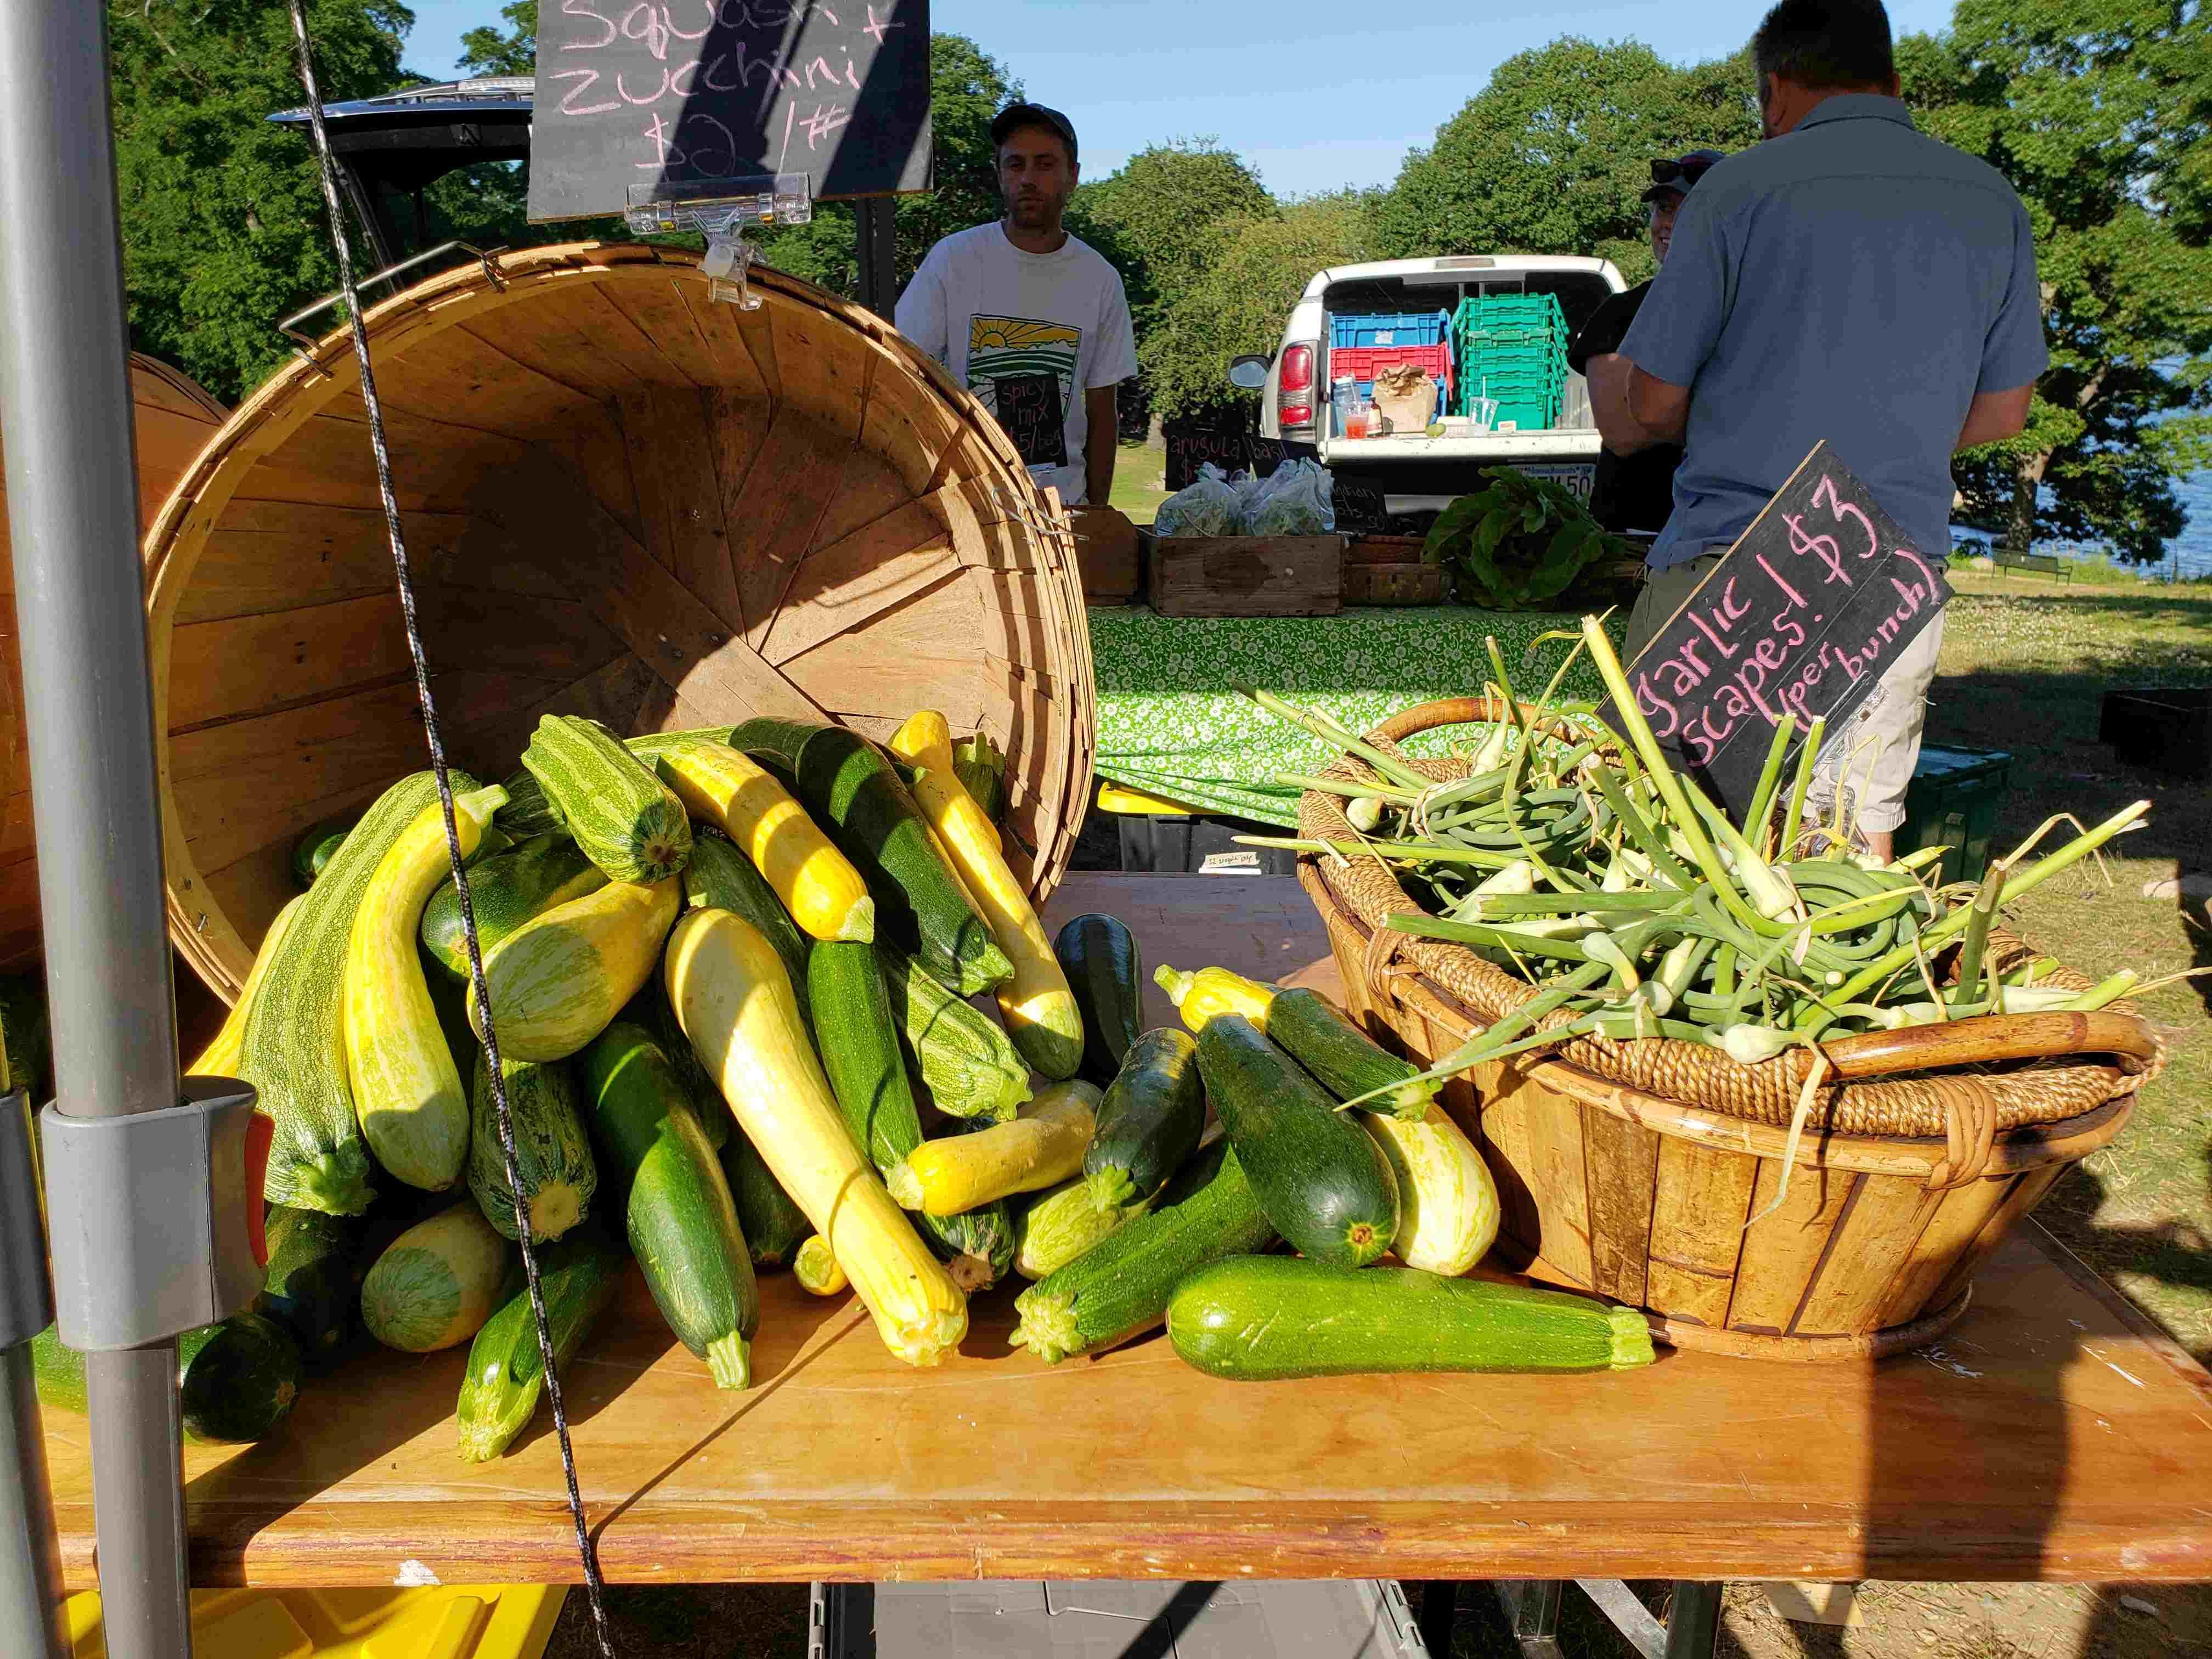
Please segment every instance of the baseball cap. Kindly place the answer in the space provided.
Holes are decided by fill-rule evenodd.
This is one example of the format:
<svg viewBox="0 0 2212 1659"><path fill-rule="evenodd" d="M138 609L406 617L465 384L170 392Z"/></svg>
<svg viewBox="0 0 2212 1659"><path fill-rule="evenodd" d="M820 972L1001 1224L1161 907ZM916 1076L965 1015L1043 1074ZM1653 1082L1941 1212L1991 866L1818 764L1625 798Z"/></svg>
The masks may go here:
<svg viewBox="0 0 2212 1659"><path fill-rule="evenodd" d="M1039 126L1061 136L1067 147L1071 161L1077 158L1078 140L1072 123L1066 116L1054 109L1028 102L1016 102L1003 108L994 118L989 130L994 146L1002 143L1011 133L1024 126Z"/></svg>
<svg viewBox="0 0 2212 1659"><path fill-rule="evenodd" d="M1669 193L1686 194L1710 167L1725 159L1725 153L1711 149L1698 149L1677 158L1653 159L1650 163L1652 183L1639 199L1648 204Z"/></svg>

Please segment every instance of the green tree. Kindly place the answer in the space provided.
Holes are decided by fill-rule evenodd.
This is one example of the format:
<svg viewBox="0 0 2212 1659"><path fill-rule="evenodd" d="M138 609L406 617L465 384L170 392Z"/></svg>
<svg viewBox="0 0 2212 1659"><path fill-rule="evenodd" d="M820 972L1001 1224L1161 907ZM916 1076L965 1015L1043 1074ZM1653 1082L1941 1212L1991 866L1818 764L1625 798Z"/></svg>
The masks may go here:
<svg viewBox="0 0 2212 1659"><path fill-rule="evenodd" d="M1382 258L1506 252L1610 258L1632 282L1650 275L1652 268L1639 205L1650 159L1705 147L1733 151L1759 141L1759 131L1750 70L1740 58L1677 70L1642 44L1566 38L1505 60L1477 95L1439 130L1431 146L1412 153L1375 218Z"/></svg>
<svg viewBox="0 0 2212 1659"><path fill-rule="evenodd" d="M2037 538L2105 540L2128 560L2156 561L2185 522L2172 480L2212 459L2212 252L2205 246L2195 181L2207 175L2209 141L2203 125L2168 119L2176 62L2212 51L2204 16L2154 0L2042 0L2028 9L1984 0L1962 0L1949 35L1901 42L1900 68L1917 118L1928 131L1996 165L2020 191L2034 225L2051 368L2039 381L2028 429L2019 438L1960 458L1961 520L2002 534L2006 545L2023 550Z"/></svg>
<svg viewBox="0 0 2212 1659"><path fill-rule="evenodd" d="M1243 161L1209 137L1156 144L1132 156L1114 173L1079 187L1074 217L1086 232L1085 240L1108 240L1137 274L1123 268L1125 288L1131 288L1132 317L1141 342L1170 307L1205 276L1223 246L1222 228L1233 222L1273 217L1279 210L1263 184Z"/></svg>
<svg viewBox="0 0 2212 1659"><path fill-rule="evenodd" d="M483 77L535 75L535 37L538 10L536 0L510 0L499 13L507 26L504 30L485 24L465 31L461 38L462 53L457 65L465 76Z"/></svg>
<svg viewBox="0 0 2212 1659"><path fill-rule="evenodd" d="M1329 266L1374 258L1373 192L1346 191L1308 199L1262 213L1241 215L1212 226L1212 246L1196 260L1200 275L1170 302L1139 349L1140 360L1154 411L1167 418L1183 418L1249 404L1250 395L1229 387L1225 378L1230 360L1241 354L1271 354L1279 343L1284 321L1315 273Z"/></svg>
<svg viewBox="0 0 2212 1659"><path fill-rule="evenodd" d="M112 0L107 9L121 227L132 343L179 366L217 397L234 402L289 349L273 322L337 284L325 216L311 150L296 135L268 124L267 114L302 101L287 8L283 0ZM401 43L413 15L392 0L308 0L323 94L331 100L380 94L402 82Z"/></svg>

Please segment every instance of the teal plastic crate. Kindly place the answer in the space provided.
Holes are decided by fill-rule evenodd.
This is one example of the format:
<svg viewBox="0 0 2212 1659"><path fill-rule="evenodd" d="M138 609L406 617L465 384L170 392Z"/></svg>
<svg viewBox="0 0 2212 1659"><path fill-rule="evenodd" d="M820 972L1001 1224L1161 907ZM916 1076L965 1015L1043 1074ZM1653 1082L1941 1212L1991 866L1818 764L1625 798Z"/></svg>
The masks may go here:
<svg viewBox="0 0 2212 1659"><path fill-rule="evenodd" d="M1454 413L1469 414L1474 398L1486 395L1498 401L1498 422L1513 422L1519 430L1548 429L1557 424L1565 395L1567 341L1564 314L1555 295L1468 296L1453 316L1452 337L1458 371Z"/></svg>
<svg viewBox="0 0 2212 1659"><path fill-rule="evenodd" d="M1905 799L1906 817L1893 840L1898 855L1938 844L1949 848L1929 878L1938 884L1979 880L1988 869L1998 818L2009 789L2013 757L2006 751L1982 751L1923 744Z"/></svg>

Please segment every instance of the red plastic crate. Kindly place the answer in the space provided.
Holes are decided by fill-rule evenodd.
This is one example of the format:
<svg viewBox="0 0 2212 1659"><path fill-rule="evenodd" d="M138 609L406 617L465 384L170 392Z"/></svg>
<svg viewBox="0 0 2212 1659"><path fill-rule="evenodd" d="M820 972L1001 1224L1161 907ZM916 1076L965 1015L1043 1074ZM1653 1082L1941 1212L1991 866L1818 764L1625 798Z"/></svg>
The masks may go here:
<svg viewBox="0 0 2212 1659"><path fill-rule="evenodd" d="M1418 365L1443 383L1444 396L1439 411L1450 410L1455 385L1453 350L1449 343L1430 346L1332 347L1328 358L1328 378L1332 381L1348 376L1363 384L1371 385L1378 369L1408 363Z"/></svg>

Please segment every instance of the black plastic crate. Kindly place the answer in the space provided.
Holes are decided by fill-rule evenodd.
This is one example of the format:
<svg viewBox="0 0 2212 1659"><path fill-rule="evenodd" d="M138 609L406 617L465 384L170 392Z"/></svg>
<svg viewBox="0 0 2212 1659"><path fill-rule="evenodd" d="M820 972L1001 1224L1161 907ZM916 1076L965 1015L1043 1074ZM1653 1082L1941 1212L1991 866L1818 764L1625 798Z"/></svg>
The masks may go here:
<svg viewBox="0 0 2212 1659"><path fill-rule="evenodd" d="M1297 854L1290 849L1240 847L1234 838L1243 834L1280 837L1293 833L1275 826L1226 816L1115 813L1123 873L1186 873L1295 876Z"/></svg>
<svg viewBox="0 0 2212 1659"><path fill-rule="evenodd" d="M2212 777L2212 687L2125 689L2106 691L2101 701L2099 737L2124 763L2189 778Z"/></svg>

